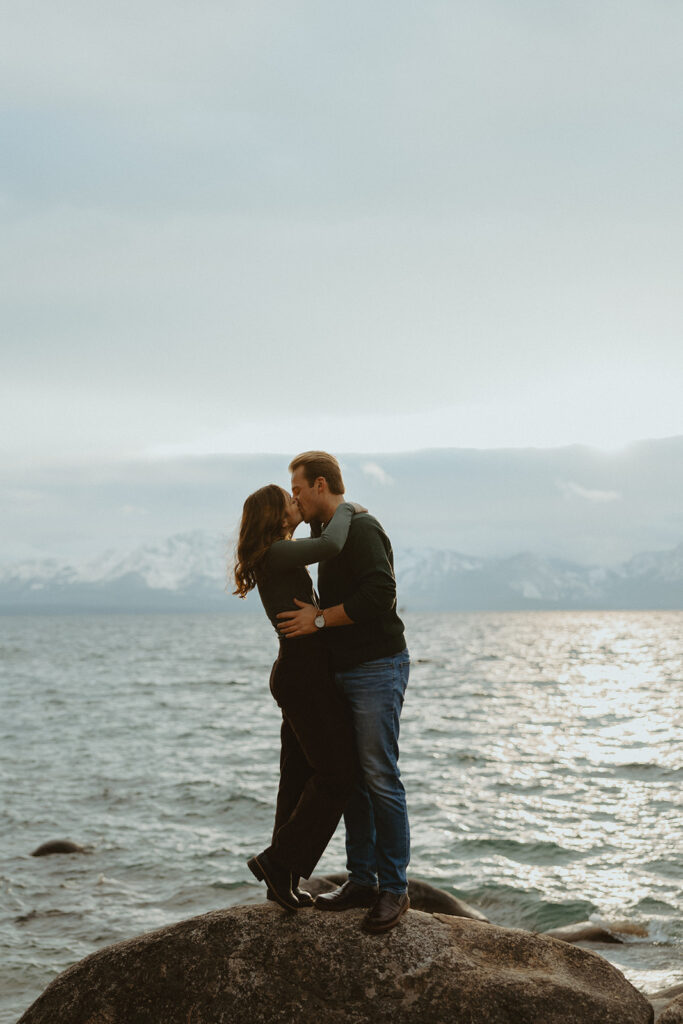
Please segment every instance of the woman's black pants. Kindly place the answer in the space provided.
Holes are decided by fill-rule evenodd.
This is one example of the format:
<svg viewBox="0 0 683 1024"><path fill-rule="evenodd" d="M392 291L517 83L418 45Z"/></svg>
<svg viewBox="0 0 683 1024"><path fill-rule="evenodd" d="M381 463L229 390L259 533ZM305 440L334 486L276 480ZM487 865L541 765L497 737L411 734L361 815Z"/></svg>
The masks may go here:
<svg viewBox="0 0 683 1024"><path fill-rule="evenodd" d="M294 639L281 639L279 655L273 666L270 678L270 689L282 712L280 778L272 843L266 852L297 876L309 878L334 833L357 777L357 765L350 712L336 688L326 647L320 634Z"/></svg>

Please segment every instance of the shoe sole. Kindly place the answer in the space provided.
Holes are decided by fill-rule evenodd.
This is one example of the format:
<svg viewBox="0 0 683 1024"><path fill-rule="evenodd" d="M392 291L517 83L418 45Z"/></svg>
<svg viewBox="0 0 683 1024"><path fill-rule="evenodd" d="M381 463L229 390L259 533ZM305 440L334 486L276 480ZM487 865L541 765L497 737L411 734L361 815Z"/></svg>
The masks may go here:
<svg viewBox="0 0 683 1024"><path fill-rule="evenodd" d="M373 927L363 923L363 930L369 934L380 934L390 930L398 924L401 918L410 908L410 903L409 900L396 917L389 922L379 927Z"/></svg>
<svg viewBox="0 0 683 1024"><path fill-rule="evenodd" d="M299 909L298 901L295 906L279 896L272 881L268 876L268 872L259 861L256 856L247 861L247 865L250 870L259 881L265 881L271 892L271 898L285 909L295 911Z"/></svg>

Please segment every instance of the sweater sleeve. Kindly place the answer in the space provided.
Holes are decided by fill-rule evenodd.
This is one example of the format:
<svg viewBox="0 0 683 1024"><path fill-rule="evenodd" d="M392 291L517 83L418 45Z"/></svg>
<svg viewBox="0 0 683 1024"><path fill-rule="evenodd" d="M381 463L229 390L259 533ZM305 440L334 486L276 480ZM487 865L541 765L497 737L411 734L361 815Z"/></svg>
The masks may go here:
<svg viewBox="0 0 683 1024"><path fill-rule="evenodd" d="M395 607L396 601L396 582L389 556L380 528L372 519L363 517L349 542L353 544L353 549L350 553L357 570L356 574L357 586L353 593L342 602L346 613L353 622L362 622L374 619Z"/></svg>
<svg viewBox="0 0 683 1024"><path fill-rule="evenodd" d="M270 547L267 556L267 569L278 572L318 562L338 555L346 542L351 520L357 508L352 503L344 502L338 506L332 518L320 536L291 541L287 540L277 541Z"/></svg>

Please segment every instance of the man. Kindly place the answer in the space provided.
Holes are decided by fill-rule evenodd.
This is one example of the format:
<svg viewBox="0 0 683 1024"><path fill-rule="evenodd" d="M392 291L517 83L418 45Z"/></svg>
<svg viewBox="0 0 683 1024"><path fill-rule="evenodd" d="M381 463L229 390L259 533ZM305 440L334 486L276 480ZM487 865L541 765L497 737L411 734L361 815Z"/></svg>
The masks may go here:
<svg viewBox="0 0 683 1024"><path fill-rule="evenodd" d="M351 708L362 776L344 810L348 879L338 890L318 896L315 905L319 910L340 911L355 907L369 908L364 920L364 930L383 933L396 925L409 906L406 875L410 841L405 793L398 766L399 719L410 671L403 624L396 612L396 590L390 541L378 521L368 513L354 515L345 546L338 556L320 563L318 574L320 609L297 600L298 610L279 613L282 634L292 638L324 629L333 660L336 683ZM290 464L292 494L298 502L304 521L325 526L344 497L344 486L338 461L326 452L312 451L297 456Z"/></svg>

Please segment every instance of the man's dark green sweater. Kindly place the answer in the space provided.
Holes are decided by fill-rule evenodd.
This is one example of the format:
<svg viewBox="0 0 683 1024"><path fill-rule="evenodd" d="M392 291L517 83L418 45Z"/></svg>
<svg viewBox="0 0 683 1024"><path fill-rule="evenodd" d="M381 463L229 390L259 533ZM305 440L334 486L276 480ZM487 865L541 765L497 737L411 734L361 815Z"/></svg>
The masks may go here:
<svg viewBox="0 0 683 1024"><path fill-rule="evenodd" d="M324 631L332 656L335 669L343 669L401 652L406 646L403 624L396 611L396 587L393 565L393 553L389 539L379 522L367 512L353 515L345 546L338 555L320 563L318 573L320 601L322 608L343 604L346 613L353 621L352 625L328 628Z"/></svg>

